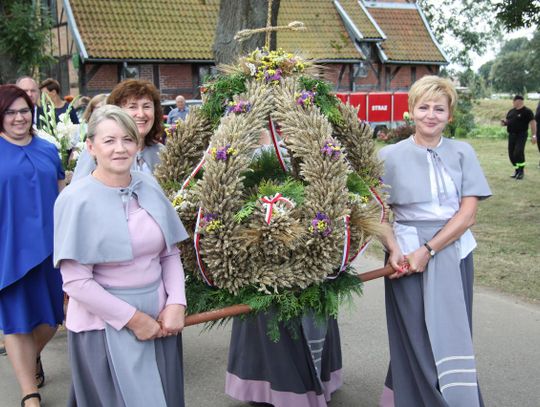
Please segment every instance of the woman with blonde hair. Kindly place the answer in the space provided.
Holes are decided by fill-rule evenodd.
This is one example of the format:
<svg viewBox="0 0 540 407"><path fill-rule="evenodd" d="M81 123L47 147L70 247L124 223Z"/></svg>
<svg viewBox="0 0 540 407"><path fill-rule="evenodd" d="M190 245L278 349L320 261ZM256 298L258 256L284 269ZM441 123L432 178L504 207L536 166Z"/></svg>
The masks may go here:
<svg viewBox="0 0 540 407"><path fill-rule="evenodd" d="M389 262L397 272L385 280L386 311L390 349L390 363L385 389L381 401L381 406L476 407L483 405L478 385L472 339L473 250L477 245L469 228L475 223L478 202L490 196L491 192L474 151L468 143L443 137L443 131L453 115L457 102L457 93L451 81L435 76L425 76L413 84L409 93L409 111L416 128L415 134L399 143L381 149L380 156L384 164L383 184L388 185L388 202L394 215L393 232L385 236L384 243L389 253Z"/></svg>
<svg viewBox="0 0 540 407"><path fill-rule="evenodd" d="M107 94L101 93L103 94L98 94L93 97L92 98L89 102L84 111L82 118L85 123L89 122L92 114L96 109L106 104Z"/></svg>
<svg viewBox="0 0 540 407"><path fill-rule="evenodd" d="M133 171L132 164L139 148L139 130L129 115L117 106L105 105L93 113L89 125L87 149L96 162L96 168L92 173L69 185L59 197L55 206L55 242L54 261L61 269L64 290L70 297L66 316L72 384L69 406L91 406L132 407L153 405L182 407L184 403L181 331L184 325L185 298L184 275L177 243L187 238L187 234L174 209L153 177L141 172Z"/></svg>

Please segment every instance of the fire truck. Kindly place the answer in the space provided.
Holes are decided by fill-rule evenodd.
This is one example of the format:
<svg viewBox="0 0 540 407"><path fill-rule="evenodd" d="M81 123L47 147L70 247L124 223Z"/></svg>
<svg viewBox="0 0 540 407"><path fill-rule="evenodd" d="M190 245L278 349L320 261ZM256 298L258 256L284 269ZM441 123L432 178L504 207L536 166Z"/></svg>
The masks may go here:
<svg viewBox="0 0 540 407"><path fill-rule="evenodd" d="M378 129L383 128L394 128L403 123L403 114L408 111L408 92L340 92L335 95L344 103L350 103L352 106L359 107L358 115L359 119L367 122L375 129L374 134L377 134Z"/></svg>

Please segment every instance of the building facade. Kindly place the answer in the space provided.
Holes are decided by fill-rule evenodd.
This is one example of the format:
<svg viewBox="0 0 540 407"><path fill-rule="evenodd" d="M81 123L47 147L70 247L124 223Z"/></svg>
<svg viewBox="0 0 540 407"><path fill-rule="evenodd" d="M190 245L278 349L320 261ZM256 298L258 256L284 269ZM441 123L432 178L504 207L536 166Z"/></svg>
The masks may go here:
<svg viewBox="0 0 540 407"><path fill-rule="evenodd" d="M212 50L219 10L219 0L128 0L122 1L96 0L45 0L51 10L55 10L56 24L51 46L59 65L50 73L59 79L70 93L92 95L109 92L117 83L126 78L139 78L151 81L158 87L164 99L173 99L178 93L188 98L199 98L201 85L207 75L215 71ZM335 85L336 91L392 91L407 90L415 80L427 74L436 74L448 61L433 35L422 11L415 1L398 0L390 1L344 0L281 0L277 26L286 25L292 21L303 21L307 29L303 32L279 31L277 35L277 46L312 59L321 67L321 76Z"/></svg>

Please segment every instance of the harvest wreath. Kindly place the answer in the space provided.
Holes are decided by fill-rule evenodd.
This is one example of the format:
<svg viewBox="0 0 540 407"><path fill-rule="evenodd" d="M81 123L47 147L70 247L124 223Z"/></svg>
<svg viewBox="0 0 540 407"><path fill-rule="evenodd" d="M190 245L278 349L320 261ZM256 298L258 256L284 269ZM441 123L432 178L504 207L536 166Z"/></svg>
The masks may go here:
<svg viewBox="0 0 540 407"><path fill-rule="evenodd" d="M341 300L361 291L361 282L349 273L348 265L365 247L370 238L379 232L384 205L379 192L381 167L374 155L371 127L357 119L357 109L342 103L330 93L330 86L309 73L314 68L300 56L277 50L258 49L240 60L237 65L223 68L222 73L205 86L202 107L191 111L185 122L179 121L170 135L155 175L170 197L192 239L180 245L184 267L188 276L187 285L189 314L243 302L256 311L275 308L278 322L291 320L309 309L322 318L336 315ZM264 131L269 131L271 142L269 148L261 147L259 140Z"/></svg>

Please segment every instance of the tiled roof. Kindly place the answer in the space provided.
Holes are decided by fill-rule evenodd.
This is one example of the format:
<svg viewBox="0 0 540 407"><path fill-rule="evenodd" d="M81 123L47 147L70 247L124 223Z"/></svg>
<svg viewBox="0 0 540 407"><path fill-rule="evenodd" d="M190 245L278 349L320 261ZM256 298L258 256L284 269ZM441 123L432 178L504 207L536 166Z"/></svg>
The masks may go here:
<svg viewBox="0 0 540 407"><path fill-rule="evenodd" d="M386 8L368 7L368 11L388 38L379 45L388 58L389 62L402 62L406 61L419 62L432 62L444 64L448 62L445 57L441 52L431 37L429 32L423 21L419 11L415 8Z"/></svg>
<svg viewBox="0 0 540 407"><path fill-rule="evenodd" d="M175 60L199 60L212 62L213 58L212 49L219 10L220 0L63 0L70 6L78 32L88 58L93 59ZM278 46L289 51L300 51L305 57L321 60L360 60L364 58L345 28L344 22L338 11L338 6L342 8L364 39L381 40L380 46L390 62L408 61L446 63L445 59L432 39L416 8L369 7L365 8L356 0L324 0L281 0L277 25L285 25L293 21L302 21L306 26L307 32L278 31ZM387 38L385 40L368 17L368 11Z"/></svg>
<svg viewBox="0 0 540 407"><path fill-rule="evenodd" d="M212 49L219 10L219 0L184 0L178 1L156 0L69 0L77 27L89 58L102 59L154 59L177 60L213 60ZM359 60L363 58L348 35L331 0L310 0L307 8L305 0L281 0L278 25L286 25L292 21L303 21L308 31L300 32L283 31L278 34L278 47L293 51L301 49L305 57L324 60L347 59Z"/></svg>
<svg viewBox="0 0 540 407"><path fill-rule="evenodd" d="M78 29L89 58L106 59L161 59L212 60L212 47L219 8L219 0L183 0L179 1L157 0L69 0Z"/></svg>
<svg viewBox="0 0 540 407"><path fill-rule="evenodd" d="M360 60L364 58L358 49L354 46L332 1L328 0L281 0L278 18L278 26L285 25L292 21L302 21L305 25L307 30L302 32L278 31L277 38L277 46L291 51L300 51L302 55L308 58L327 60Z"/></svg>
<svg viewBox="0 0 540 407"><path fill-rule="evenodd" d="M339 6L341 6L358 30L364 39L383 39L383 37L379 31L378 31L366 12L366 9L360 6L358 0L338 0L337 2Z"/></svg>

